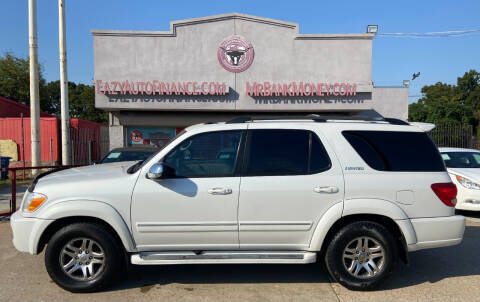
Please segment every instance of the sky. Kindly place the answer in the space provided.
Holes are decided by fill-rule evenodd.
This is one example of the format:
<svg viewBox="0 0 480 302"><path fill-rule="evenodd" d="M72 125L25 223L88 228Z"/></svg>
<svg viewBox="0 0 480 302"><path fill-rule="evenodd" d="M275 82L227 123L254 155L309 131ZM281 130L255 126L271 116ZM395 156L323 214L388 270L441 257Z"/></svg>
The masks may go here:
<svg viewBox="0 0 480 302"><path fill-rule="evenodd" d="M232 1L202 1L92 0L66 0L67 51L68 77L69 81L91 84L94 78L92 29L133 30L169 30L170 21L235 12L299 23L300 33L364 33L368 24L378 24L380 33L405 32L432 32L454 30L480 29L480 0L461 1L441 0L365 1L323 1L319 0L271 1L250 0ZM459 76L471 69L480 70L480 31L475 34L451 37L417 38L376 36L373 41L372 77L375 84L380 86L401 85L403 80L411 80L413 72L421 72L420 77L411 82L409 102L416 101L421 94L421 87L434 84L439 81L454 84ZM59 80L58 19L58 4L56 0L37 0L39 61L43 67L43 74L47 81ZM0 0L0 55L10 52L19 57L28 57L28 0Z"/></svg>

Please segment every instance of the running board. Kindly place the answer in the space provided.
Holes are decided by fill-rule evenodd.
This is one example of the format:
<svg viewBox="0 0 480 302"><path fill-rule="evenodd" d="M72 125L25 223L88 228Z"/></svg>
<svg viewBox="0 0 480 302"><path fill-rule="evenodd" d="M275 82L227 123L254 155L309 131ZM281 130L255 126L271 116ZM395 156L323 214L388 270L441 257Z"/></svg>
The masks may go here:
<svg viewBox="0 0 480 302"><path fill-rule="evenodd" d="M176 252L143 252L131 255L131 263L137 265L158 265L181 264L258 264L262 263L279 264L301 264L312 263L316 261L316 253L312 252L298 251L205 251L197 253L190 251L178 251Z"/></svg>

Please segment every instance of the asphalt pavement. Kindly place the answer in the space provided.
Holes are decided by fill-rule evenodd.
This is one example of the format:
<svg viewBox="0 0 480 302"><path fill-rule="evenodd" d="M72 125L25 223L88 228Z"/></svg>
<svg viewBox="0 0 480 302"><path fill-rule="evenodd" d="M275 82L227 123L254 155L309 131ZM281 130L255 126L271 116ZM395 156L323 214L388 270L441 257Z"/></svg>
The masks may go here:
<svg viewBox="0 0 480 302"><path fill-rule="evenodd" d="M11 186L1 186L0 189L0 213L4 213L10 211L11 190ZM17 208L19 207L21 202L23 198L23 196L28 186L29 185L20 185L16 186L16 197Z"/></svg>
<svg viewBox="0 0 480 302"><path fill-rule="evenodd" d="M320 264L298 265L193 265L171 266L134 266L129 274L122 277L119 283L103 292L86 294L73 294L63 290L53 283L46 272L43 262L43 254L34 256L17 252L11 242L12 237L8 221L0 221L0 302L28 301L119 301L190 301L194 302L225 301L351 301L359 302L396 301L480 301L480 257L476 256L480 249L480 215L469 214L464 241L459 245L451 247L420 251L410 253L410 265L401 265L393 277L383 289L367 292L354 292L330 281L326 272Z"/></svg>

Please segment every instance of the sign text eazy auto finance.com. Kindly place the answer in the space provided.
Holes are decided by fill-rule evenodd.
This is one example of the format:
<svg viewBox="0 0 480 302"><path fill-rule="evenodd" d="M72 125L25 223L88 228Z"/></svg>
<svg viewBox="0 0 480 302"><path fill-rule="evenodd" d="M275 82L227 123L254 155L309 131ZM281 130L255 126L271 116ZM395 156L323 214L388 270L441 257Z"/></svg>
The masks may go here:
<svg viewBox="0 0 480 302"><path fill-rule="evenodd" d="M95 80L97 94L114 95L193 95L226 95L228 92L226 83L212 82L163 82L155 80L151 81L130 81L126 80L122 81L113 81Z"/></svg>

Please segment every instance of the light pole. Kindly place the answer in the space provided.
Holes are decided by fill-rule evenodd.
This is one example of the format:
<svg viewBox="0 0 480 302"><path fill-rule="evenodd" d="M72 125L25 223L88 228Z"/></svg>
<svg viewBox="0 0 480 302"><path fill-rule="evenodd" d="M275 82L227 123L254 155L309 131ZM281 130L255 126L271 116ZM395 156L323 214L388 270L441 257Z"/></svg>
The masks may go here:
<svg viewBox="0 0 480 302"><path fill-rule="evenodd" d="M68 88L67 65L66 42L66 33L65 10L65 0L58 0L59 18L59 45L60 67L60 79L61 101L61 129L62 151L62 165L69 165L71 161L70 154L69 111Z"/></svg>
<svg viewBox="0 0 480 302"><path fill-rule="evenodd" d="M28 0L29 26L29 61L30 83L30 111L31 133L31 166L39 166L41 162L40 135L40 116L39 111L40 107L39 98L39 81L38 58L37 24L37 15L36 0ZM35 169L31 171L33 175L38 174Z"/></svg>

